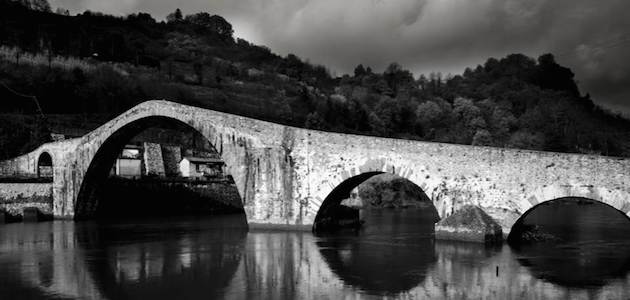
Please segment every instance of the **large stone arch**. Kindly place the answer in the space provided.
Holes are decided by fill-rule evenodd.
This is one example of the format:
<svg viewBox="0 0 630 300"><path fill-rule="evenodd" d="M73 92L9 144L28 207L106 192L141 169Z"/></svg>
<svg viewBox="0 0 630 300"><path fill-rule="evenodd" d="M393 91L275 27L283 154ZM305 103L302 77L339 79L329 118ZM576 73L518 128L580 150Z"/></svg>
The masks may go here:
<svg viewBox="0 0 630 300"><path fill-rule="evenodd" d="M165 101L151 101L138 105L80 139L76 151L69 151L64 158L65 162L61 176L55 177L56 187L54 191L54 204L53 208L55 216L70 218L85 218L94 209L93 204L84 201L89 198L88 192L91 184L95 183L98 178L87 177L94 172L101 174L109 170L108 161L114 161L116 153L111 149L118 147L142 130L160 122L173 122L186 125L204 136L217 150L226 164L226 172L233 177L242 200L244 204L253 199L252 191L253 185L248 183L248 161L251 157L251 153L246 149L259 142L255 137L236 132L231 128L221 127L221 120L212 120L205 116L201 116Z"/></svg>
<svg viewBox="0 0 630 300"><path fill-rule="evenodd" d="M75 219L82 219L89 218L94 214L97 204L93 193L97 190L96 187L103 182L108 175L115 160L125 144L133 137L147 128L163 126L183 126L201 133L197 129L178 119L156 115L140 118L128 123L121 127L106 138L93 156L85 173L77 195L75 206ZM227 156L222 153L220 153L222 157ZM209 137L203 135L206 139Z"/></svg>

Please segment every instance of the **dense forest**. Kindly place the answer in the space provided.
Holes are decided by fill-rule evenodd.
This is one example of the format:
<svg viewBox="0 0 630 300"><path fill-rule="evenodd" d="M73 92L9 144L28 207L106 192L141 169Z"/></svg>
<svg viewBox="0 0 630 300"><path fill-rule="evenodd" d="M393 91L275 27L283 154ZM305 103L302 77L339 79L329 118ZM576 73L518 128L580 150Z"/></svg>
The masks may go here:
<svg viewBox="0 0 630 300"><path fill-rule="evenodd" d="M482 64L468 68L460 75L447 76L437 73L415 76L398 63L392 63L381 73L359 64L351 74L333 78L325 67L309 63L292 54L282 57L268 49L234 37L232 25L222 17L203 12L185 15L179 9L167 16L166 21L157 21L149 14L141 13L120 17L87 11L73 17L62 8L53 13L46 0L0 0L0 147L0 158L10 157L27 151L50 138L50 125L60 115L82 115L78 120L106 120L143 101L154 99L164 99L290 125L324 130L441 142L621 156L630 156L630 121L595 106L589 95L579 91L571 70L558 64L552 54L544 54L536 59L520 54L511 54L501 58L490 58ZM78 121L76 127L91 127Z"/></svg>

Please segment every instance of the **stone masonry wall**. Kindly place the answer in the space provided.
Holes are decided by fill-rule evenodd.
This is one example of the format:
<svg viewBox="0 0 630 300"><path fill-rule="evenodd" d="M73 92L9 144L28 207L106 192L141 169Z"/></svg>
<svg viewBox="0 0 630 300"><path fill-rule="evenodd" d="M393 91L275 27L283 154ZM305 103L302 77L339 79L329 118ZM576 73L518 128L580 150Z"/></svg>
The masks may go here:
<svg viewBox="0 0 630 300"><path fill-rule="evenodd" d="M179 166L179 162L181 161L182 157L181 151L181 147L177 146L162 145L162 156L164 163L165 174L168 176L175 176L180 175Z"/></svg>
<svg viewBox="0 0 630 300"><path fill-rule="evenodd" d="M52 183L0 183L0 211L4 211L13 216L22 216L23 209L27 207L36 207L43 213L47 215L53 215Z"/></svg>
<svg viewBox="0 0 630 300"><path fill-rule="evenodd" d="M144 142L144 159L145 169L146 175L150 175L165 176L165 169L164 162L162 154L162 150L160 144L154 143L150 143Z"/></svg>
<svg viewBox="0 0 630 300"><path fill-rule="evenodd" d="M626 213L630 213L630 160L622 158L487 147L480 147L371 137L301 130L296 144L302 146L304 161L296 170L299 182L308 183L301 188L311 197L305 206L311 218L332 189L351 177L370 171L393 173L417 184L431 198L441 217L446 217L467 204L478 205L499 222L507 233L518 217L538 203L568 196L583 197L604 202Z"/></svg>

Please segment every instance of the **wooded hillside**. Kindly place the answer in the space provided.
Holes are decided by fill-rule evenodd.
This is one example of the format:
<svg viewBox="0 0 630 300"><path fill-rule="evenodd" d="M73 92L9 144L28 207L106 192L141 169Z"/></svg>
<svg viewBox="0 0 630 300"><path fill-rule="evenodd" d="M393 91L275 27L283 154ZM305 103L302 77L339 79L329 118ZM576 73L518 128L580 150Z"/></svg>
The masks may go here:
<svg viewBox="0 0 630 300"><path fill-rule="evenodd" d="M381 73L361 64L350 74L334 79L325 67L308 63L294 55L278 56L269 49L233 37L232 25L222 17L205 12L187 15L178 10L169 15L165 21L156 21L150 14L140 13L120 18L87 11L72 17L64 9L53 13L45 0L0 0L0 112L34 115L0 123L0 147L4 158L24 152L46 139L50 115L59 114L114 116L140 102L152 99L164 99L295 126L334 131L453 143L624 156L630 156L630 122L595 105L589 95L579 91L571 70L558 64L551 53L534 59L521 54L511 54L499 59L491 58L479 65L468 68L460 75L414 74L394 62Z"/></svg>

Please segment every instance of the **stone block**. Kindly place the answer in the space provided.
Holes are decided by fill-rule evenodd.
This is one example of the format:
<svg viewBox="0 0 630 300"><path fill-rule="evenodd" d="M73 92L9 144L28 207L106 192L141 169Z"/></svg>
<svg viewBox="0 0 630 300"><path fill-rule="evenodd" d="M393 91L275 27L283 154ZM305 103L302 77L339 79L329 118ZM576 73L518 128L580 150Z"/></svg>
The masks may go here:
<svg viewBox="0 0 630 300"><path fill-rule="evenodd" d="M450 240L485 243L499 243L503 241L502 227L480 208L472 205L466 205L450 216L437 223L435 229L435 238L441 240Z"/></svg>

